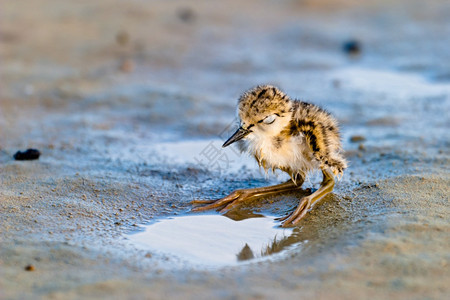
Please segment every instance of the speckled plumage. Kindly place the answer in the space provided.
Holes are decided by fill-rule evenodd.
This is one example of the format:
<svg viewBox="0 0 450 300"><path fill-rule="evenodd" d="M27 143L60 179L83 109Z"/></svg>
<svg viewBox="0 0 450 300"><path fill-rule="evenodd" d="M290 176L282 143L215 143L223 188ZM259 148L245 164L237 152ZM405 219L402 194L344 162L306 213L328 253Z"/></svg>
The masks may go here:
<svg viewBox="0 0 450 300"><path fill-rule="evenodd" d="M318 168L323 169L329 167L335 175L342 175L347 164L341 153L341 141L337 121L327 112L316 105L297 100L293 100L277 88L269 85L261 85L249 90L242 95L238 102L238 113L242 128L251 131L248 135L238 142L240 150L250 153L264 169L279 169L288 173L293 179L299 176L305 177L307 172ZM265 124L264 119L272 115L277 116L272 124Z"/></svg>
<svg viewBox="0 0 450 300"><path fill-rule="evenodd" d="M200 211L224 207L220 212L225 212L248 200L254 200L265 196L299 189L303 183L306 175L309 171L320 168L324 177L320 187L313 193L301 199L297 208L289 215L281 218L283 227L297 224L314 204L332 191L335 183L334 177L342 175L347 163L341 152L341 143L337 121L327 112L316 105L297 100L293 100L274 86L266 85L261 85L246 91L240 98L238 102L238 112L240 120L240 128L224 143L223 148L237 142L241 150L250 153L266 171L270 169L279 169L291 175L291 180L274 186L249 189L237 190L225 197L217 200L194 200L193 204L208 204L193 210Z"/></svg>

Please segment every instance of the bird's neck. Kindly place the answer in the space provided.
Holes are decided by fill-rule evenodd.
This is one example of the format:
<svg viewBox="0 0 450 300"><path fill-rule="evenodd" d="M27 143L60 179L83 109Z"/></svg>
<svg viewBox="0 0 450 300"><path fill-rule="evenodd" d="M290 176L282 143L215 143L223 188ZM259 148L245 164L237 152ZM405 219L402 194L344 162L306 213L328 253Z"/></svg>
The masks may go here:
<svg viewBox="0 0 450 300"><path fill-rule="evenodd" d="M260 130L256 130L248 137L247 144L248 148L248 152L256 158L260 163L264 160L271 161L271 157L276 156L278 152L283 151L283 147L290 142L290 137L285 135L283 132L286 132L286 128L290 123L290 118L286 117L280 120L272 127L264 131Z"/></svg>

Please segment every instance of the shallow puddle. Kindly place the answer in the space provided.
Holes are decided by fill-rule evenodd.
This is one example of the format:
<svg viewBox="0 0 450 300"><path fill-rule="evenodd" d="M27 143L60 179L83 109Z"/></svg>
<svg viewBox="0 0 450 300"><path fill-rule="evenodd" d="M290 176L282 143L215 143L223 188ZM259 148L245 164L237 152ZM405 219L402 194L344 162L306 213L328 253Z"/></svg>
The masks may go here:
<svg viewBox="0 0 450 300"><path fill-rule="evenodd" d="M144 231L131 234L128 237L131 243L140 249L144 249L159 254L163 254L173 258L177 261L193 265L211 267L231 266L249 262L254 262L270 258L281 258L288 248L299 247L306 241L296 238L293 229L279 228L280 223L272 217L263 217L249 218L237 221L221 215L191 215L165 219L151 225L143 226Z"/></svg>

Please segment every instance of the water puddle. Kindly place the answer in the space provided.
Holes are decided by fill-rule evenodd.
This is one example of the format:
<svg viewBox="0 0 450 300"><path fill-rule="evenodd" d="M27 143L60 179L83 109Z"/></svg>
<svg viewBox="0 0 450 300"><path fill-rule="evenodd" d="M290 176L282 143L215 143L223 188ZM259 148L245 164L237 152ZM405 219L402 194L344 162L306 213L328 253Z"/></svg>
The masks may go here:
<svg viewBox="0 0 450 300"><path fill-rule="evenodd" d="M287 249L300 247L306 240L302 241L297 238L293 228L279 228L280 223L275 221L274 217L261 217L249 218L237 221L221 215L191 215L165 219L151 225L143 226L144 231L131 234L128 237L131 243L139 249L147 250L157 254L162 254L172 258L172 261L177 261L189 265L209 267L218 267L239 265L248 262L255 262L271 258L281 258Z"/></svg>

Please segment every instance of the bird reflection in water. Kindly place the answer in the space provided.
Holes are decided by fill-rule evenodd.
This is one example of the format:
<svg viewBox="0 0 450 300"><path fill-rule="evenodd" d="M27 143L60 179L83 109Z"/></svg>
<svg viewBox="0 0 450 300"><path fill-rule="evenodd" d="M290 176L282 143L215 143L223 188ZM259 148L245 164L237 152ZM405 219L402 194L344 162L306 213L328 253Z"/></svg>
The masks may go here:
<svg viewBox="0 0 450 300"><path fill-rule="evenodd" d="M284 236L275 235L272 240L272 241L265 245L260 249L252 249L246 242L243 247L236 255L237 261L246 261L251 260L255 258L268 256L282 252L284 250L286 250L292 246L298 244L302 244L308 241L307 239L301 235L301 227L297 227L290 230L289 236L283 235ZM235 221L240 221L251 218L264 218L265 216L261 214L256 213L249 209L234 209L236 210L229 211L223 215ZM284 230L283 233L287 233Z"/></svg>

